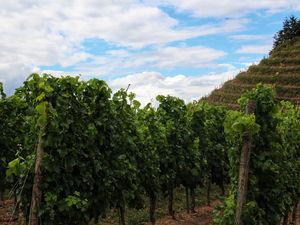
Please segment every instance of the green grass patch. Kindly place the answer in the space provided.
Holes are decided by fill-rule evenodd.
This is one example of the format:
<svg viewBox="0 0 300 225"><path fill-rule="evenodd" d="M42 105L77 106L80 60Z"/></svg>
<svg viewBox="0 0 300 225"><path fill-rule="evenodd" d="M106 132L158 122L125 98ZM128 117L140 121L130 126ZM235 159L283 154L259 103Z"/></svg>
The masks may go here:
<svg viewBox="0 0 300 225"><path fill-rule="evenodd" d="M240 82L244 83L253 84L262 83L267 84L271 84L290 85L300 85L300 76L299 74L295 74L275 75L256 75L253 74L249 75L237 76L237 78Z"/></svg>
<svg viewBox="0 0 300 225"><path fill-rule="evenodd" d="M287 74L293 74L297 73L300 74L300 66L288 66L290 67L282 66L283 67L275 66L266 66L256 65L258 66L253 66L249 67L248 73L252 74L261 75L270 75Z"/></svg>
<svg viewBox="0 0 300 225"><path fill-rule="evenodd" d="M268 58L261 60L261 61L259 65L266 66L283 66L281 65L288 66L295 66L300 65L300 58Z"/></svg>

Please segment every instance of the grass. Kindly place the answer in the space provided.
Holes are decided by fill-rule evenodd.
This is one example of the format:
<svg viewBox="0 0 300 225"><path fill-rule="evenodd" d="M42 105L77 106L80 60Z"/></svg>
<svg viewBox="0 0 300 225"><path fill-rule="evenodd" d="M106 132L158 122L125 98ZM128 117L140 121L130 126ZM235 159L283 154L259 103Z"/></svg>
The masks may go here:
<svg viewBox="0 0 300 225"><path fill-rule="evenodd" d="M245 76L238 76L237 78L240 82L249 84L253 84L262 83L268 84L291 85L299 85L300 87L300 71L299 74L295 74L277 75L276 74L269 76L271 75L255 75L253 74Z"/></svg>
<svg viewBox="0 0 300 225"><path fill-rule="evenodd" d="M258 75L278 74L290 74L299 73L300 71L300 67L299 65L295 66L297 65L287 67L287 66L282 67L280 66L264 66L258 65L256 66L251 66L248 71L250 73L252 73Z"/></svg>
<svg viewBox="0 0 300 225"><path fill-rule="evenodd" d="M270 58L261 60L260 65L269 66L279 66L277 65L283 66L281 65L288 66L295 66L300 65L300 59L298 58L287 58L283 57L285 58Z"/></svg>
<svg viewBox="0 0 300 225"><path fill-rule="evenodd" d="M127 225L140 225L148 223L149 219L149 215L148 200L145 195L144 200L145 203L142 209L134 209L126 208L126 221ZM174 205L173 205L175 212L186 211L185 191L183 187L175 188L174 195ZM161 195L158 197L157 204L155 213L156 219L158 219L167 216L167 198ZM118 210L112 209L108 213L106 218L101 221L98 225L115 225L119 224ZM197 188L195 192L196 194L196 207L202 206L206 205L206 188ZM211 196L211 200L217 199L220 193L220 189L216 186L212 184Z"/></svg>
<svg viewBox="0 0 300 225"><path fill-rule="evenodd" d="M225 83L222 89L216 90L214 90L218 93L223 93L225 92L231 94L242 94L240 93L245 92L253 89L255 86L254 84L250 84L236 83L231 82L229 83Z"/></svg>

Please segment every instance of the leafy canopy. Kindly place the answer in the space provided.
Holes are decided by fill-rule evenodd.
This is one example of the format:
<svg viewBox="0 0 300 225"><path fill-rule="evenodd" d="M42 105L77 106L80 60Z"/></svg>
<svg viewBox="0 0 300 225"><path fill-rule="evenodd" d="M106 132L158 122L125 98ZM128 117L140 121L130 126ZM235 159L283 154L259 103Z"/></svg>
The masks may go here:
<svg viewBox="0 0 300 225"><path fill-rule="evenodd" d="M291 41L295 39L296 37L300 37L300 20L299 20L294 16L290 16L288 19L287 17L283 23L283 28L279 31L277 33L274 37L274 45L273 47L275 48L281 45Z"/></svg>

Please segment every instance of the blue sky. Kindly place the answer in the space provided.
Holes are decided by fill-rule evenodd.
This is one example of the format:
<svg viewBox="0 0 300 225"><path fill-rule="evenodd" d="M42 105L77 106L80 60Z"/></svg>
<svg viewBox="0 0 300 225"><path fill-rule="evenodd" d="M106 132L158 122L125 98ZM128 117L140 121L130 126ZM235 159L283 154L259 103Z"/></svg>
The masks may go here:
<svg viewBox="0 0 300 225"><path fill-rule="evenodd" d="M0 13L0 82L4 83L6 92L10 93L23 82L30 73L35 72L41 73L46 72L57 76L81 74L82 79L97 78L106 80L114 91L131 83L131 91L136 93L139 100L143 103L149 102L159 94L168 94L177 96L189 101L202 97L252 64L257 62L271 50L274 35L282 26L283 20L292 14L300 18L300 2L296 0L246 0L239 2L232 0L215 1L201 0L151 0L140 1L136 0L71 0L67 1L59 0L14 0L16 1L2 1Z"/></svg>

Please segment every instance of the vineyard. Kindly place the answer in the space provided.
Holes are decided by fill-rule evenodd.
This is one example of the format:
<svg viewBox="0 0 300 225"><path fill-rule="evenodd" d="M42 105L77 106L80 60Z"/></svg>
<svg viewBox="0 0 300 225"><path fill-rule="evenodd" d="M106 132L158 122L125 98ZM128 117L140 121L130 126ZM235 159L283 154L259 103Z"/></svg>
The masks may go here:
<svg viewBox="0 0 300 225"><path fill-rule="evenodd" d="M278 33L274 48L269 59L264 59L259 65L250 67L248 71L238 75L236 81L230 81L224 85L225 94L220 90L215 90L207 101L196 101L188 104L176 97L159 95L155 106L148 104L142 107L128 87L114 93L104 81L96 79L86 80L70 76L56 77L49 74L32 74L10 97L5 94L0 82L0 215L7 203L11 205L11 218L4 224L12 224L15 219L18 224L39 225L91 225L106 224L113 212L119 216L109 224L129 225L150 223L156 225L158 213L162 214L162 202L169 217L175 219L176 204L183 204L186 210L185 218L193 219L191 215L197 211L199 198L205 199L205 204L216 206L213 211L213 223L220 225L285 225L296 224L298 202L300 201L300 107L296 105L299 99L299 89L295 86L299 80L299 49L286 53L289 48L299 47L299 37L285 42ZM147 210L147 222L144 218L133 222L126 213L132 209L139 211ZM236 93L238 82L245 82L244 86L238 90L244 93ZM218 105L224 105L240 110L236 111ZM221 192L221 196L216 200L216 192ZM210 213L212 209L207 206L206 211ZM279 89L281 96L275 96ZM266 75L267 71L275 75ZM280 101L285 98L292 101Z"/></svg>
<svg viewBox="0 0 300 225"><path fill-rule="evenodd" d="M274 49L271 53L269 57L265 58L257 65L250 66L248 70L240 73L232 80L226 81L222 87L213 91L207 98L207 102L217 105L221 105L235 109L240 109L237 101L241 96L245 92L255 88L256 84L259 83L269 84L273 86L277 94L278 100L286 100L298 105L300 104L300 75L299 77L300 69L300 38L298 37L292 41L284 44Z"/></svg>
<svg viewBox="0 0 300 225"><path fill-rule="evenodd" d="M169 215L174 216L173 201L173 193L175 188L183 186L186 194L186 208L189 213L195 211L195 189L200 186L207 187L208 205L211 184L217 184L224 194L226 185L230 183L229 195L215 211L214 223L219 224L233 224L238 206L236 202L239 191L239 168L244 162L241 153L247 145L251 148L251 158L249 165L248 192L244 201L241 220L249 224L281 224L293 217L300 195L300 159L300 109L287 102L278 102L271 87L262 85L244 95L239 101L242 110L238 112L219 107L197 102L185 104L183 100L169 96L157 96L158 105L155 109L151 104L141 107L133 94L123 89L112 95L111 91L104 81L96 80L82 81L77 77L55 77L46 74L42 75L32 74L12 96L8 97L1 91L0 111L1 115L1 190L9 189L15 195L18 209L29 224L87 224L91 222L99 224L111 208L119 210L120 224L125 224L125 209L143 207L142 200L146 195L149 199L149 220L155 225L155 211L158 196L166 196ZM249 106L254 104L249 114Z"/></svg>

